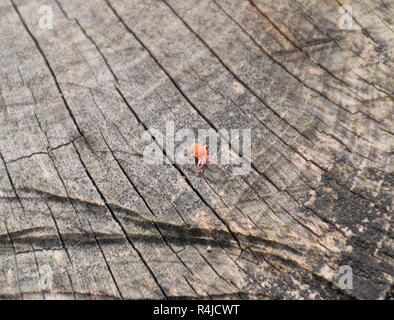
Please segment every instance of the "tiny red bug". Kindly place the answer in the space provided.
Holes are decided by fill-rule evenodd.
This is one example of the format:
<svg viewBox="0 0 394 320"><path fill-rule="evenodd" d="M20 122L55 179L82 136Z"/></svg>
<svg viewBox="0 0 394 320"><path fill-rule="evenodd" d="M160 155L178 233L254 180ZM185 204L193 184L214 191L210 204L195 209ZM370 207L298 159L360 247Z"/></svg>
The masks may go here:
<svg viewBox="0 0 394 320"><path fill-rule="evenodd" d="M207 155L207 151L206 149L207 145L203 145L199 143L195 143L190 147L185 149L192 152L192 153L189 157L189 159L193 157L198 158L198 162L197 166L201 169L208 160L216 165L219 165L214 161Z"/></svg>

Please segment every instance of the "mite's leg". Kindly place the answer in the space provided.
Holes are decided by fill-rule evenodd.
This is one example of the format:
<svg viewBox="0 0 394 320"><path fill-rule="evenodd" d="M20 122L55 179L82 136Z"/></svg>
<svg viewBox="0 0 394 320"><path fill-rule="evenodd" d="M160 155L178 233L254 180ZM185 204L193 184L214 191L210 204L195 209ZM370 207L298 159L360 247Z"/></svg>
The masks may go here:
<svg viewBox="0 0 394 320"><path fill-rule="evenodd" d="M207 160L215 164L216 165L218 165L216 162L209 157L207 157Z"/></svg>
<svg viewBox="0 0 394 320"><path fill-rule="evenodd" d="M204 166L206 162L206 158L205 157L201 159L201 164L200 168L204 168L202 167Z"/></svg>

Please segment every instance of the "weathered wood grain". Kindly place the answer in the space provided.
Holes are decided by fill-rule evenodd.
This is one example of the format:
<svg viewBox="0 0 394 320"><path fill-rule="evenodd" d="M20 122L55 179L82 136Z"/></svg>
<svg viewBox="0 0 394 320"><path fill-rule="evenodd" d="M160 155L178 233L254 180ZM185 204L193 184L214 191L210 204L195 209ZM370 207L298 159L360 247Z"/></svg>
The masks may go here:
<svg viewBox="0 0 394 320"><path fill-rule="evenodd" d="M393 4L388 1L374 1L168 0L1 0L0 9L0 299L142 299L146 298L261 299L391 299L394 272L393 249L393 67ZM155 128L165 132L167 121L173 121L177 129L252 129L251 173L235 177L230 165L208 166L199 171L194 165L173 163L170 155L163 151L164 165L145 164L142 157L146 143L140 138L147 129ZM340 30L338 8L345 4L353 6L353 30ZM353 289L340 289L337 273L342 265L351 265L353 272ZM53 288L41 290L39 269L48 265L53 271ZM41 29L39 24L43 4L53 10L53 29ZM232 145L232 154L240 151Z"/></svg>

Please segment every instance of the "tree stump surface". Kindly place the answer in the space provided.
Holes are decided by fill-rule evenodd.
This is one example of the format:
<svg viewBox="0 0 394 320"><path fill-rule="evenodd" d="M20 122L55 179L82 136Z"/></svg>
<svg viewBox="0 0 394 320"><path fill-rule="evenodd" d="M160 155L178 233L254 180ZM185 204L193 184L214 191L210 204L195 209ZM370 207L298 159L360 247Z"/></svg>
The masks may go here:
<svg viewBox="0 0 394 320"><path fill-rule="evenodd" d="M385 0L346 1L342 0L128 0L0 0L0 298L5 299L356 299L392 299L393 272L393 116L394 2ZM206 165L202 170L191 164L171 163L168 154L163 165L146 164L142 155L147 144L141 137L153 128L165 133L168 121L175 123L175 129L252 129L251 170L247 175L233 175L231 165ZM339 8L344 5L352 7L352 29L341 29ZM353 288L340 286L340 266L351 266ZM53 11L53 28L42 28L43 7ZM52 281L43 287L42 275L50 271Z"/></svg>

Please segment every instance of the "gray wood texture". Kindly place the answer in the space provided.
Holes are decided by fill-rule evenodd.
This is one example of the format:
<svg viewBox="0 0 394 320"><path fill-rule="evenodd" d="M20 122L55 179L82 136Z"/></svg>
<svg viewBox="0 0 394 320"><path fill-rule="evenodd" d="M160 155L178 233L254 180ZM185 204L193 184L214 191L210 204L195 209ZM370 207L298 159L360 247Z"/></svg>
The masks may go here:
<svg viewBox="0 0 394 320"><path fill-rule="evenodd" d="M0 299L194 299L391 299L394 273L393 249L393 130L394 2L386 0L341 1L331 0L32 0L0 0ZM190 164L147 165L141 156L147 143L140 138L146 129L155 128L165 132L166 121L174 121L176 129L252 129L252 168L248 175L234 176L229 165L208 165L201 170ZM353 7L353 29L343 31L339 26L339 7L345 4ZM344 265L352 266L353 289L340 288L337 271ZM53 30L39 27L43 4L53 10ZM52 287L41 289L39 269L48 265L53 272Z"/></svg>

